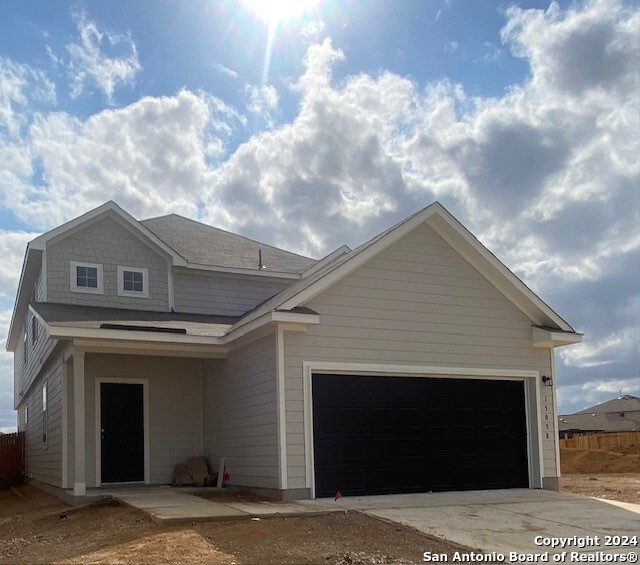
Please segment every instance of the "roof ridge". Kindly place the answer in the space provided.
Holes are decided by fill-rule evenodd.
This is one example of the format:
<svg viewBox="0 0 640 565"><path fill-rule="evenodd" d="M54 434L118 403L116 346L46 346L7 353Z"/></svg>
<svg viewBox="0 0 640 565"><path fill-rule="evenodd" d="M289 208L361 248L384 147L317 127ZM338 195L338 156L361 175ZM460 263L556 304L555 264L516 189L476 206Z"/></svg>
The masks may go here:
<svg viewBox="0 0 640 565"><path fill-rule="evenodd" d="M172 216L194 223L209 229L214 230L235 236L250 242L279 251L288 253L304 259L315 261L319 261L317 259L287 250L280 247L259 241L237 233L205 223L204 222L174 213L163 215L139 221L142 223L153 220L155 220Z"/></svg>

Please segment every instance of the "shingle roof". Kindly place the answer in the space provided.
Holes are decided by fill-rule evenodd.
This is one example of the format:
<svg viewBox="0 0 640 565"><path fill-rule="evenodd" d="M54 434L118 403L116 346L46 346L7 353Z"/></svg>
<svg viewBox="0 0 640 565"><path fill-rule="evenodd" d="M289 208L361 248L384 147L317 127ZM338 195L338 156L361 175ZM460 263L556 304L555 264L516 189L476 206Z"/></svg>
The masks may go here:
<svg viewBox="0 0 640 565"><path fill-rule="evenodd" d="M640 422L630 418L623 417L618 414L595 413L595 417L592 413L578 413L578 414L558 416L558 425L559 431L567 431L571 430L590 431L618 432L629 431L640 431Z"/></svg>
<svg viewBox="0 0 640 565"><path fill-rule="evenodd" d="M423 212L422 209L389 228L358 247L338 257L313 274L296 282L279 293L263 302L247 312L243 316L233 327L231 331L241 327L246 324L275 309L307 288L317 281L325 276L370 247L389 233L403 225L415 216Z"/></svg>
<svg viewBox="0 0 640 565"><path fill-rule="evenodd" d="M144 226L191 263L222 267L257 270L259 249L262 249L262 260L266 267L265 271L299 274L315 264L316 260L290 252L262 243L174 214L140 221Z"/></svg>
<svg viewBox="0 0 640 565"><path fill-rule="evenodd" d="M606 412L611 413L619 413L623 412L636 411L640 410L640 398L630 395L625 395L618 398L587 408L575 413L580 414L602 413Z"/></svg>
<svg viewBox="0 0 640 565"><path fill-rule="evenodd" d="M53 326L92 328L99 328L104 324L114 324L118 326L129 326L149 328L184 329L188 335L207 335L214 336L223 335L230 326L237 321L238 317L167 312L148 311L51 303L42 303L36 302L29 304L40 316L44 321Z"/></svg>

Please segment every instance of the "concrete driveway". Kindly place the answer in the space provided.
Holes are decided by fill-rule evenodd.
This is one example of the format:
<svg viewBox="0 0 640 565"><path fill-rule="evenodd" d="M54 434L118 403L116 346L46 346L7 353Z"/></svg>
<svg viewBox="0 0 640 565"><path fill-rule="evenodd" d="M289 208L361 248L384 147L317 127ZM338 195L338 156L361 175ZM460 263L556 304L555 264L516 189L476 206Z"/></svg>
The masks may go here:
<svg viewBox="0 0 640 565"><path fill-rule="evenodd" d="M337 500L321 499L307 502L318 506L362 511L367 514L413 527L422 532L476 549L483 553L495 552L504 556L504 562L525 562L529 559L546 562L554 562L554 555L566 551L566 556L556 561L565 563L580 562L601 563L612 562L614 554L625 555L625 562L637 562L639 541L632 536L640 536L640 505L613 502L544 490L513 489L505 490L431 493L362 497L344 497ZM518 553L517 559L512 559L511 551Z"/></svg>

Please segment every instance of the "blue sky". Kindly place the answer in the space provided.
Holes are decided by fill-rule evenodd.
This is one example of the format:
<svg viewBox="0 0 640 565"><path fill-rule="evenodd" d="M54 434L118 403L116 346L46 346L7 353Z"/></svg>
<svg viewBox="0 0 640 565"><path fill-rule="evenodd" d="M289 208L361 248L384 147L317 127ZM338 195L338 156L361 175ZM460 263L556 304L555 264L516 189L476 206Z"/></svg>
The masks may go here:
<svg viewBox="0 0 640 565"><path fill-rule="evenodd" d="M570 412L624 393L640 395L640 180L640 13L637 2L602 0L571 2L354 1L318 0L300 12L272 21L248 1L165 2L3 2L0 6L0 251L0 330L6 334L27 240L112 198L139 219L172 211L317 258L342 244L356 245L437 198L509 267L586 337L583 344L556 352L560 410ZM0 429L13 426L11 355L0 355Z"/></svg>

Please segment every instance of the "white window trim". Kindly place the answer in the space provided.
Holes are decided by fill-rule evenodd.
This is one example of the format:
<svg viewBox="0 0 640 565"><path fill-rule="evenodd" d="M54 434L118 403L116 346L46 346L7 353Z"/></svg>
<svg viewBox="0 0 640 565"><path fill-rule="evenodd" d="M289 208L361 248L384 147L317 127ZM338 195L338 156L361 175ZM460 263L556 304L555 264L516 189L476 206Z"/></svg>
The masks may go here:
<svg viewBox="0 0 640 565"><path fill-rule="evenodd" d="M70 292L97 294L104 294L103 273L103 265L99 264L84 262L70 261ZM97 268L97 288L85 287L81 287L77 286L77 267L82 267Z"/></svg>
<svg viewBox="0 0 640 565"><path fill-rule="evenodd" d="M123 266L117 265L117 294L120 296L126 297L149 298L149 272L148 268L133 267L127 266ZM141 273L143 278L143 291L132 291L124 289L124 280L123 276L125 271Z"/></svg>

